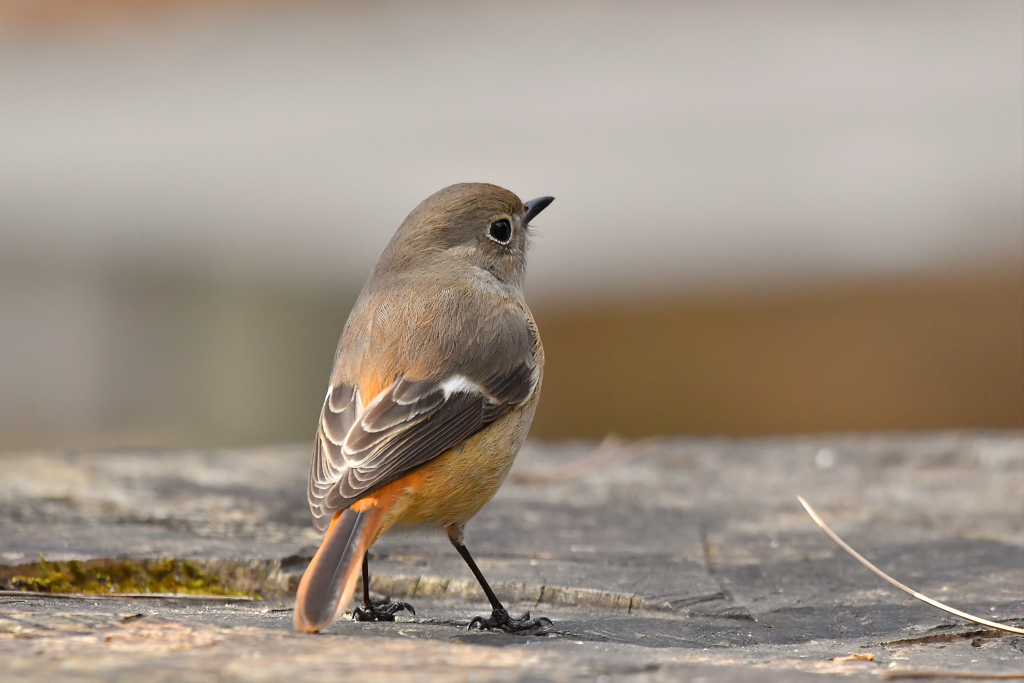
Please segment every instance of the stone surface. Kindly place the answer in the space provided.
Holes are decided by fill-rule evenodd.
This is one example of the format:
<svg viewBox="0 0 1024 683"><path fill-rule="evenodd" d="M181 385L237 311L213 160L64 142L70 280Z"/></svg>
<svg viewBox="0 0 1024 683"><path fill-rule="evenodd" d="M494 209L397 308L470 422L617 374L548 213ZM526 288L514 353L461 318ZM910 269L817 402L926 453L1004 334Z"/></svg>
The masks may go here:
<svg viewBox="0 0 1024 683"><path fill-rule="evenodd" d="M262 601L137 597L0 595L0 675L11 680L135 680L270 680L354 671L367 680L715 680L797 680L836 676L869 678L925 671L1024 674L1024 639L962 622L899 593L857 564L821 533L794 499L803 494L847 541L884 570L927 595L988 618L1024 625L1024 434L947 434L745 440L651 440L635 442L527 444L505 486L468 528L467 543L510 611L548 615L555 623L547 633L522 636L464 631L471 617L488 609L468 569L442 535L385 536L371 551L372 590L412 601L418 614L388 625L342 621L315 637L291 632L290 592L317 543L304 500L307 447L208 452L32 453L0 456L0 572L0 583L36 560L175 558L197 560L264 595ZM874 661L831 661L854 653L874 655Z"/></svg>

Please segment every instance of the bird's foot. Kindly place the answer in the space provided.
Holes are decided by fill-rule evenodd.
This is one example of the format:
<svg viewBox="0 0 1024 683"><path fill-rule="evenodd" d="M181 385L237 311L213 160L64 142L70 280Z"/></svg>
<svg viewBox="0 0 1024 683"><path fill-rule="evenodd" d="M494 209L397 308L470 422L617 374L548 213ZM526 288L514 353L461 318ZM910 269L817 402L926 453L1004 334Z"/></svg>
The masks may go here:
<svg viewBox="0 0 1024 683"><path fill-rule="evenodd" d="M399 601L391 602L387 599L379 602L356 608L353 612L353 620L360 621L379 621L394 622L396 613L403 610L408 611L410 614L415 615L415 609L408 603Z"/></svg>
<svg viewBox="0 0 1024 683"><path fill-rule="evenodd" d="M545 617L540 617L536 619L531 619L531 614L527 612L517 619L511 618L505 609L499 608L492 611L490 617L475 616L468 625L467 630L471 629L475 626L482 630L499 629L507 633L514 633L533 630L539 630L547 626L553 625L551 620Z"/></svg>

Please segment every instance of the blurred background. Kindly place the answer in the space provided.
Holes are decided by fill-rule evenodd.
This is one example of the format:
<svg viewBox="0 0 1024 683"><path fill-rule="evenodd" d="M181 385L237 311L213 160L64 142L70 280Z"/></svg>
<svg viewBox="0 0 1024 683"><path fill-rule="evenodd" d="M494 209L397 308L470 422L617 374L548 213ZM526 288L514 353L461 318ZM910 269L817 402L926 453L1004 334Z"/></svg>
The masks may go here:
<svg viewBox="0 0 1024 683"><path fill-rule="evenodd" d="M1024 4L1018 1L734 2L249 2L241 0L1 0L0 5L0 449L235 445L311 439L339 333L361 285L390 234L421 199L453 181L492 181L528 198L549 193L558 199L537 221L527 289L547 347L548 366L533 435L544 438L623 436L1024 427Z"/></svg>

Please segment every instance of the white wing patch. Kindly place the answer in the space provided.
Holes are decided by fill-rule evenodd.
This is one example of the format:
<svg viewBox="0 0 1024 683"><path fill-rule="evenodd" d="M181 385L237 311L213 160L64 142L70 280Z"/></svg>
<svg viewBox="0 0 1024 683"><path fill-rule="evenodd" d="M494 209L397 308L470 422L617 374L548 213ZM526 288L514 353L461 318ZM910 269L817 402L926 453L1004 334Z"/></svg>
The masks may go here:
<svg viewBox="0 0 1024 683"><path fill-rule="evenodd" d="M480 386L463 376L456 374L443 381L439 384L439 388L443 391L445 400L449 399L451 395L458 392L475 393L481 393Z"/></svg>

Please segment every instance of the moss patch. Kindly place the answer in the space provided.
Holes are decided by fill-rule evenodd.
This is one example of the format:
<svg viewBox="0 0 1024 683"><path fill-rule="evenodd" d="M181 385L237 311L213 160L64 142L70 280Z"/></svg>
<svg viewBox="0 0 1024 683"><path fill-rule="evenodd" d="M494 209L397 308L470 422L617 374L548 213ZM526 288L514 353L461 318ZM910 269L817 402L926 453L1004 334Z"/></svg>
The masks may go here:
<svg viewBox="0 0 1024 683"><path fill-rule="evenodd" d="M0 584L6 584L8 588L17 590L58 593L107 594L114 593L173 593L254 597L260 596L234 585L222 571L211 571L199 563L186 560L169 559L153 560L108 560L48 562L41 556L39 562L15 567L0 567Z"/></svg>

